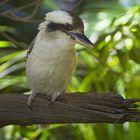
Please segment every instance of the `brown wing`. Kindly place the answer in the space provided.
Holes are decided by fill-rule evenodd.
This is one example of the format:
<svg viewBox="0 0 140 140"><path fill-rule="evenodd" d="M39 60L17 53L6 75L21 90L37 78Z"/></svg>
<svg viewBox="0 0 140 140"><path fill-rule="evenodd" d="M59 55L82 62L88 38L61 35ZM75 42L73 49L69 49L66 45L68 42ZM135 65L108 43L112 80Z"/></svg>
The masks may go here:
<svg viewBox="0 0 140 140"><path fill-rule="evenodd" d="M32 42L31 42L27 51L27 57L28 57L32 50L35 43L36 38L34 38Z"/></svg>

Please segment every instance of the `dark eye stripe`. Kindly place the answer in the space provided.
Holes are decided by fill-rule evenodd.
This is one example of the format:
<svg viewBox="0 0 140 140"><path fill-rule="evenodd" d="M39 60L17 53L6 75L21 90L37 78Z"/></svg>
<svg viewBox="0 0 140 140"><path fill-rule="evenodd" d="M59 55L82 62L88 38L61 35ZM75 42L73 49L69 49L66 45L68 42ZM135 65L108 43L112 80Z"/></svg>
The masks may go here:
<svg viewBox="0 0 140 140"><path fill-rule="evenodd" d="M68 23L66 23L65 26L66 30L68 30L69 31L73 29L72 25L71 25Z"/></svg>
<svg viewBox="0 0 140 140"><path fill-rule="evenodd" d="M47 31L49 32L59 30L65 31L69 31L73 29L73 27L69 24L68 23L64 25L64 24L53 23L49 23L47 26Z"/></svg>
<svg viewBox="0 0 140 140"><path fill-rule="evenodd" d="M58 27L57 28L58 25L53 23L49 23L47 26L47 30L48 32L55 31L56 31Z"/></svg>

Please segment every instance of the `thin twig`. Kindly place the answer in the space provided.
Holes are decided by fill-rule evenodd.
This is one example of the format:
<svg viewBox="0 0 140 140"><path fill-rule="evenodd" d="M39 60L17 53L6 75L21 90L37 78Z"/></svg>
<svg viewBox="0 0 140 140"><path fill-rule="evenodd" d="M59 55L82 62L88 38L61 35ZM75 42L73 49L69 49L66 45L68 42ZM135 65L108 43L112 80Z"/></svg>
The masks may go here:
<svg viewBox="0 0 140 140"><path fill-rule="evenodd" d="M26 48L27 50L28 46L28 45L22 42L19 42L14 39L6 33L1 31L0 30L0 34L8 40L12 42L14 45L15 43L15 47L16 46L19 48L25 49Z"/></svg>
<svg viewBox="0 0 140 140"><path fill-rule="evenodd" d="M14 17L18 18L20 17L17 17L17 16L13 14L15 12L20 11L31 6L35 5L35 7L32 13L30 13L32 14L26 17L24 17L24 19L28 20L26 19L31 19L36 13L38 9L41 4L42 0L37 0L39 1L36 1L27 5L21 7L16 9L17 10L14 10L11 15ZM11 13L11 12L10 11L10 13Z"/></svg>
<svg viewBox="0 0 140 140"><path fill-rule="evenodd" d="M79 0L77 3L71 10L72 11L79 7L84 1L85 0Z"/></svg>
<svg viewBox="0 0 140 140"><path fill-rule="evenodd" d="M11 10L8 10L4 12L0 13L0 16L2 16L6 14L9 14L21 11L22 10L32 6L38 3L38 1L41 1L39 0L34 2L33 2L26 5L22 6L18 8L15 8Z"/></svg>
<svg viewBox="0 0 140 140"><path fill-rule="evenodd" d="M39 4L41 0L38 0L33 2L18 8L13 9L11 12L13 13L14 12L18 12L22 10L30 7L34 5L37 5L39 1Z"/></svg>
<svg viewBox="0 0 140 140"><path fill-rule="evenodd" d="M38 10L41 4L41 1L43 0L39 0L39 3L36 4L34 9L32 13L27 17L24 19L32 19L30 18L34 17Z"/></svg>
<svg viewBox="0 0 140 140"><path fill-rule="evenodd" d="M4 15L4 17L5 17L12 20L19 22L33 23L36 22L42 22L42 20L31 20L23 18L15 17L17 16Z"/></svg>
<svg viewBox="0 0 140 140"><path fill-rule="evenodd" d="M10 0L5 0L1 2L0 1L0 6L1 6L8 2Z"/></svg>
<svg viewBox="0 0 140 140"><path fill-rule="evenodd" d="M41 4L42 0L39 0L34 2L27 4L29 5L25 5L21 7L11 10L6 11L0 14L0 16L2 16L10 19L15 21L22 22L40 22L40 20L30 20L36 13L38 9ZM32 14L26 17L19 17L13 14L14 13L22 10L29 7L33 6L34 4L35 6L35 7L32 13L30 13Z"/></svg>

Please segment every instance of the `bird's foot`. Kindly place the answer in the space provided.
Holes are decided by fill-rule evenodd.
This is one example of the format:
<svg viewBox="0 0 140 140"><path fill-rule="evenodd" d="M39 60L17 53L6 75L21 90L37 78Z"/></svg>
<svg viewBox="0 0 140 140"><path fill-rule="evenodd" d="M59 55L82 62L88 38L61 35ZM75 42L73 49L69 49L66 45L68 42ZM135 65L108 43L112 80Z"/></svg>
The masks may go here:
<svg viewBox="0 0 140 140"><path fill-rule="evenodd" d="M35 93L31 93L28 98L27 105L30 110L32 106L32 103L36 95Z"/></svg>
<svg viewBox="0 0 140 140"><path fill-rule="evenodd" d="M52 103L56 101L57 97L59 97L60 93L54 93L52 96L51 103L52 101Z"/></svg>
<svg viewBox="0 0 140 140"><path fill-rule="evenodd" d="M60 95L59 93L56 93L52 95L51 98L49 105L53 105L56 100Z"/></svg>

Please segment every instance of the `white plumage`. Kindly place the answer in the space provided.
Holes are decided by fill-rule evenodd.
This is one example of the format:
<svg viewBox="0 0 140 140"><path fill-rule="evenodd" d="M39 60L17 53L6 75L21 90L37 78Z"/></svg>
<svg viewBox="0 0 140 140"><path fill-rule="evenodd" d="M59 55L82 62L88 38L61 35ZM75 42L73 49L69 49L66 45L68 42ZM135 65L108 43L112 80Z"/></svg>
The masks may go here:
<svg viewBox="0 0 140 140"><path fill-rule="evenodd" d="M70 82L73 72L74 73L76 66L76 54L74 46L77 41L77 40L85 45L90 45L91 47L92 43L82 34L82 36L80 33L83 33L83 25L82 21L79 17L75 18L75 15L73 18L72 15L74 15L62 10L57 10L59 11L54 11L47 14L44 22L42 22L39 26L39 32L36 37L33 44L30 47L29 54L27 59L26 68L26 73L27 81L31 90L31 95L30 95L27 103L30 108L33 99L36 94L46 94L46 95L51 97L53 102L61 93L63 93L66 89L67 87ZM74 22L75 19L78 20ZM77 32L79 31L79 35Z"/></svg>
<svg viewBox="0 0 140 140"><path fill-rule="evenodd" d="M67 87L71 79L71 77L75 69L76 65L76 53L74 47L74 43L64 38L59 38L59 34L58 36L53 36L53 40L48 34L43 31L40 31L37 36L33 47L32 51L28 57L26 67L26 75L28 83L32 91L32 93L42 93L51 96L53 101L60 93L61 93L66 90Z"/></svg>
<svg viewBox="0 0 140 140"><path fill-rule="evenodd" d="M65 24L66 23L72 24L72 18L69 14L69 13L66 12L61 10L56 10L58 11L54 11L47 13L45 19L48 21L55 23Z"/></svg>

